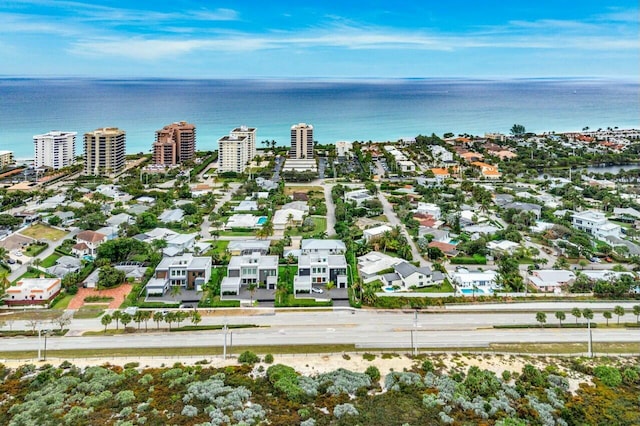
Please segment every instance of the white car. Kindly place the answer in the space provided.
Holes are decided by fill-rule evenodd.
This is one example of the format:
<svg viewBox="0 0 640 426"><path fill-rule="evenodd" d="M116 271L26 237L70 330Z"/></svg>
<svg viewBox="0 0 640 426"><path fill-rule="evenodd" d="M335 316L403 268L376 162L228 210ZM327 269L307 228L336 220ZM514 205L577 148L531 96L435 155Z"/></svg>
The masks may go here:
<svg viewBox="0 0 640 426"><path fill-rule="evenodd" d="M321 294L324 292L321 288L313 287L312 286L311 291L312 293L316 293Z"/></svg>

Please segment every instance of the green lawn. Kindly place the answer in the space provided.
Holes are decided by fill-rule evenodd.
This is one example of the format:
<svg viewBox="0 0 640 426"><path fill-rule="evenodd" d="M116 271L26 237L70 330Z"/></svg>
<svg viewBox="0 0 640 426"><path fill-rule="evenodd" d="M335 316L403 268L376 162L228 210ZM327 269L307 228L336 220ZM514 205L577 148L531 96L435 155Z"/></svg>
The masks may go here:
<svg viewBox="0 0 640 426"><path fill-rule="evenodd" d="M291 229L288 229L287 232L290 236L302 236L303 238L307 238L315 234L325 232L327 228L326 217L320 216L311 216L314 222L315 226L313 230L304 232L299 231L297 227L291 227Z"/></svg>
<svg viewBox="0 0 640 426"><path fill-rule="evenodd" d="M38 270L34 268L30 269L12 283L14 284L22 279L27 278L39 278L41 274L48 278L57 278L53 275L49 274L42 270Z"/></svg>
<svg viewBox="0 0 640 426"><path fill-rule="evenodd" d="M254 236L255 232L256 231L243 231L223 230L225 231L220 231L220 235L223 236Z"/></svg>
<svg viewBox="0 0 640 426"><path fill-rule="evenodd" d="M414 290L411 290L411 291L427 293L450 293L454 292L454 290L451 284L447 281L446 281L440 286L431 286L422 288L418 288Z"/></svg>
<svg viewBox="0 0 640 426"><path fill-rule="evenodd" d="M209 255L211 255L215 253L219 253L221 254L225 253L229 244L229 241L217 240L218 241L209 240L205 242L207 242L211 243L211 247L207 253Z"/></svg>
<svg viewBox="0 0 640 426"><path fill-rule="evenodd" d="M275 303L275 307L325 307L332 306L332 301L328 300L328 301L317 302L314 298L296 298L292 295L288 295L280 304L277 300Z"/></svg>
<svg viewBox="0 0 640 426"><path fill-rule="evenodd" d="M41 265L44 268L48 268L53 266L57 263L55 262L62 256L59 254L54 252L54 253L42 260Z"/></svg>
<svg viewBox="0 0 640 426"><path fill-rule="evenodd" d="M24 251L25 255L29 256L30 257L34 257L36 256L45 250L48 246L47 244L30 244Z"/></svg>
<svg viewBox="0 0 640 426"><path fill-rule="evenodd" d="M74 295L67 294L58 300L54 306L52 306L52 309L63 310L67 308L71 300L73 299Z"/></svg>

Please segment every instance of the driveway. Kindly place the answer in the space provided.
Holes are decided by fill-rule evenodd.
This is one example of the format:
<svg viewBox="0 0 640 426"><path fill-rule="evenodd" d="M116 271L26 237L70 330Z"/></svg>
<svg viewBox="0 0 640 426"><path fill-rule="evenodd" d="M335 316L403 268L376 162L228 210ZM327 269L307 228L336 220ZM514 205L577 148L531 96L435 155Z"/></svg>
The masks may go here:
<svg viewBox="0 0 640 426"><path fill-rule="evenodd" d="M382 204L383 208L383 212L392 227L396 226L400 227L402 233L405 237L411 249L413 256L414 261L419 261L420 267L431 266L422 256L418 250L415 243L412 238L408 233L403 223L399 219L394 211L392 205L388 201L382 192L378 191L378 198Z"/></svg>
<svg viewBox="0 0 640 426"><path fill-rule="evenodd" d="M132 284L122 284L116 288L99 290L92 288L79 288L77 293L69 304L67 309L74 310L80 309L85 304L84 299L91 296L107 297L111 297L114 299L109 304L108 309L117 309L121 306L125 299L132 289Z"/></svg>
<svg viewBox="0 0 640 426"><path fill-rule="evenodd" d="M335 218L335 205L332 198L331 194L334 184L325 184L323 185L325 201L327 210L326 217L326 228L327 236L331 237L336 235L335 228L336 219Z"/></svg>

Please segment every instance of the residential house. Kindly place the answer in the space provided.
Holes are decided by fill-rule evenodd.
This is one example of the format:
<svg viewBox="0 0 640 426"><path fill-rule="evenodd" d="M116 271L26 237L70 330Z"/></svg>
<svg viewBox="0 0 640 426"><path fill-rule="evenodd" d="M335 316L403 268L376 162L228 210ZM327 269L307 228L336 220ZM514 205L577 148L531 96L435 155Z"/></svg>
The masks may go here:
<svg viewBox="0 0 640 426"><path fill-rule="evenodd" d="M112 240L118 237L118 233L119 229L116 227L111 226L107 226L98 229L95 231L106 236L108 240Z"/></svg>
<svg viewBox="0 0 640 426"><path fill-rule="evenodd" d="M326 284L329 282L333 282L336 288L347 288L347 263L344 255L305 254L298 257L298 272L294 279L294 294L301 292L310 292L312 285L317 285Z"/></svg>
<svg viewBox="0 0 640 426"><path fill-rule="evenodd" d="M417 213L429 214L436 219L441 219L441 211L440 207L432 203L418 202L415 211Z"/></svg>
<svg viewBox="0 0 640 426"><path fill-rule="evenodd" d="M249 240L240 240L230 241L227 247L227 251L233 256L249 255L253 253L259 253L265 255L269 252L270 242L269 240L264 240L253 239Z"/></svg>
<svg viewBox="0 0 640 426"><path fill-rule="evenodd" d="M47 304L53 300L57 296L61 289L61 278L42 278L25 278L21 279L7 289L4 301L8 306Z"/></svg>
<svg viewBox="0 0 640 426"><path fill-rule="evenodd" d="M48 268L46 268L46 272L59 278L64 278L67 274L74 273L80 270L81 266L81 261L77 258L69 256L63 256L58 258L55 265Z"/></svg>
<svg viewBox="0 0 640 426"><path fill-rule="evenodd" d="M225 229L240 228L248 228L255 229L261 226L264 223L261 223L261 217L246 213L247 214L234 214L229 217L225 225ZM262 220L266 220L266 218Z"/></svg>
<svg viewBox="0 0 640 426"><path fill-rule="evenodd" d="M576 276L574 272L565 270L533 270L528 277L528 282L534 286L538 291L545 292L560 292L563 286L567 286L575 282Z"/></svg>
<svg viewBox="0 0 640 426"><path fill-rule="evenodd" d="M363 236L364 240L368 242L374 239L379 238L383 236L385 232L390 232L394 229L387 225L382 225L371 228L363 230Z"/></svg>
<svg viewBox="0 0 640 426"><path fill-rule="evenodd" d="M61 219L61 221L60 225L64 227L64 226L68 226L72 225L75 221L75 213L72 211L58 211L53 214Z"/></svg>
<svg viewBox="0 0 640 426"><path fill-rule="evenodd" d="M590 234L599 239L603 239L610 236L619 237L621 236L621 229L620 225L614 224L608 221L606 217L603 213L594 211L575 212L572 217L572 225L576 228Z"/></svg>
<svg viewBox="0 0 640 426"><path fill-rule="evenodd" d="M81 232L76 235L76 239L77 243L72 247L72 253L79 257L88 255L94 257L96 256L98 247L107 240L107 236L103 234L90 230L86 230Z"/></svg>
<svg viewBox="0 0 640 426"><path fill-rule="evenodd" d="M401 160L396 162L396 163L402 173L411 173L416 171L416 167L415 165L412 161L406 160Z"/></svg>
<svg viewBox="0 0 640 426"><path fill-rule="evenodd" d="M383 275L382 280L387 286L397 286L399 281L405 290L413 288L420 288L439 284L444 280L444 276L438 271L433 271L428 267L418 267L405 261L394 265L394 273Z"/></svg>
<svg viewBox="0 0 640 426"><path fill-rule="evenodd" d="M470 164L480 169L482 176L488 179L498 179L501 177L501 173L499 172L497 167L480 161L475 161Z"/></svg>
<svg viewBox="0 0 640 426"><path fill-rule="evenodd" d="M279 184L271 180L265 179L261 177L257 177L255 180L256 184L261 188L266 191L270 191L277 188Z"/></svg>
<svg viewBox="0 0 640 426"><path fill-rule="evenodd" d="M346 250L346 244L340 240L306 239L301 240L301 254L345 254Z"/></svg>
<svg viewBox="0 0 640 426"><path fill-rule="evenodd" d="M487 243L487 249L494 253L502 253L513 254L515 250L519 247L519 244L511 241L505 240L498 241L491 241Z"/></svg>
<svg viewBox="0 0 640 426"><path fill-rule="evenodd" d="M358 271L364 282L369 282L378 278L378 274L383 271L392 268L396 265L405 261L401 258L390 256L384 253L373 251L357 258Z"/></svg>
<svg viewBox="0 0 640 426"><path fill-rule="evenodd" d="M506 210L510 209L514 209L520 211L528 212L532 212L538 220L540 219L542 207L537 204L521 202L509 202L501 207Z"/></svg>
<svg viewBox="0 0 640 426"><path fill-rule="evenodd" d="M451 283L457 287L458 291L464 294L468 294L477 291L481 293L490 293L497 288L496 280L498 275L496 271L491 270L485 271L470 271L464 268L457 268L456 272L450 274Z"/></svg>
<svg viewBox="0 0 640 426"><path fill-rule="evenodd" d="M457 245L444 242L436 241L431 241L428 245L429 248L437 248L441 250L447 257L454 257L459 254L459 252L456 248L456 246Z"/></svg>
<svg viewBox="0 0 640 426"><path fill-rule="evenodd" d="M449 231L445 229L435 229L435 228L420 226L418 233L419 237L426 238L429 234L432 238L432 242L433 241L448 243L451 239Z"/></svg>
<svg viewBox="0 0 640 426"><path fill-rule="evenodd" d="M299 210L303 212L308 214L309 212L309 206L307 202L305 201L294 201L287 203L282 206L281 209L292 209Z"/></svg>
<svg viewBox="0 0 640 426"><path fill-rule="evenodd" d="M344 193L344 200L348 202L349 201L353 201L359 206L365 201L374 199L374 196L366 189L360 189L351 191Z"/></svg>
<svg viewBox="0 0 640 426"><path fill-rule="evenodd" d="M119 214L112 216L106 220L106 224L109 226L114 227L118 227L122 225L124 223L131 224L135 222L135 221L134 217L126 213L119 213Z"/></svg>
<svg viewBox="0 0 640 426"><path fill-rule="evenodd" d="M283 208L276 211L272 219L273 227L274 230L283 230L290 226L297 226L302 224L305 212L298 209L288 208Z"/></svg>
<svg viewBox="0 0 640 426"><path fill-rule="evenodd" d="M252 200L244 200L239 203L239 205L234 207L233 211L254 211L258 210L258 205L256 201Z"/></svg>
<svg viewBox="0 0 640 426"><path fill-rule="evenodd" d="M173 256L182 253L193 248L195 244L197 233L193 233L191 234L176 234L166 239L167 245L163 250L164 255Z"/></svg>
<svg viewBox="0 0 640 426"><path fill-rule="evenodd" d="M171 257L164 257L157 266L153 276L154 279L151 287L147 283L147 294L158 294L158 288L161 287L165 290L173 286L178 286L187 290L192 290L201 291L203 285L208 282L211 276L212 260L210 256L202 257L196 257L191 254L185 254L181 256Z"/></svg>
<svg viewBox="0 0 640 426"><path fill-rule="evenodd" d="M181 222L184 216L184 210L177 208L175 209L166 210L162 212L158 218L158 220L165 223L174 222Z"/></svg>
<svg viewBox="0 0 640 426"><path fill-rule="evenodd" d="M227 276L222 279L221 286L221 295L232 293L238 295L242 285L256 284L260 287L275 290L278 277L278 256L264 255L258 252L254 252L250 254L239 256L233 256L229 263L227 271Z"/></svg>

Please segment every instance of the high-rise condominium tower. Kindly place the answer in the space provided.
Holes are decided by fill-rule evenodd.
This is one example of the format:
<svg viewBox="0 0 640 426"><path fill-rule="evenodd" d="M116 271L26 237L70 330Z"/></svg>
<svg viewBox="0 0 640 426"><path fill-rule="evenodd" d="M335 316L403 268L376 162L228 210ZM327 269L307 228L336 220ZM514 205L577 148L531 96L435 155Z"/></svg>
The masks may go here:
<svg viewBox="0 0 640 426"><path fill-rule="evenodd" d="M126 137L125 131L115 128L102 128L84 134L84 152L85 162L84 173L91 175L107 175L116 174L122 171L125 167Z"/></svg>
<svg viewBox="0 0 640 426"><path fill-rule="evenodd" d="M153 148L153 164L173 165L194 159L195 155L196 139L196 129L194 125L183 121L170 124L157 131Z"/></svg>
<svg viewBox="0 0 640 426"><path fill-rule="evenodd" d="M238 173L242 173L255 156L255 148L256 128L241 126L231 131L230 135L224 136L218 140L219 148L218 155L219 172L226 172L230 171Z"/></svg>
<svg viewBox="0 0 640 426"><path fill-rule="evenodd" d="M291 148L289 154L290 158L297 159L312 159L314 154L313 135L313 126L305 123L300 123L291 127Z"/></svg>
<svg viewBox="0 0 640 426"><path fill-rule="evenodd" d="M35 156L34 163L34 167L50 167L57 170L70 165L73 163L75 154L75 141L77 132L70 132L52 131L45 134L37 135L33 136L34 144L34 152Z"/></svg>

